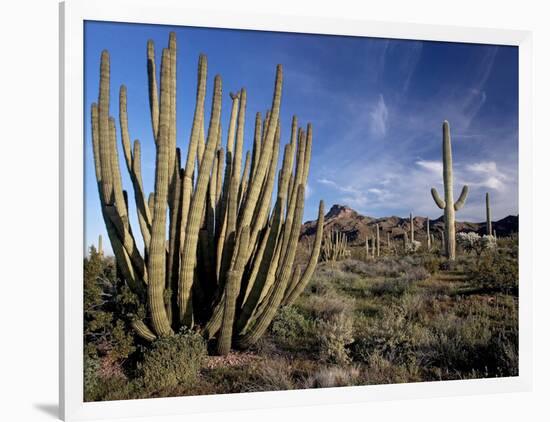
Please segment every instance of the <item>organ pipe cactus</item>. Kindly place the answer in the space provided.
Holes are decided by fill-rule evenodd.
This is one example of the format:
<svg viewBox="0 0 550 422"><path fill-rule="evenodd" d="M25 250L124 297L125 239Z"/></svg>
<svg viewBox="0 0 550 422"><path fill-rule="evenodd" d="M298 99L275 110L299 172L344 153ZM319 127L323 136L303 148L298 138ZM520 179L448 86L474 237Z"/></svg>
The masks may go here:
<svg viewBox="0 0 550 422"><path fill-rule="evenodd" d="M149 104L155 155L154 191L147 195L143 189L140 142L136 140L132 146L129 133L127 104L130 94L123 85L119 94L119 117L122 152L133 190L138 223L144 246L140 251L130 222L127 195L122 186L115 123L110 110L110 61L108 51L101 53L99 99L91 106L92 140L96 175L102 214L121 276L145 307L146 314L128 315L131 326L137 335L148 341L172 335L183 327L199 330L207 339L215 339L217 353L226 355L232 347L249 347L262 336L281 305L293 303L309 282L319 257L323 235L324 209L321 201L314 244L304 270L294 264L302 220L313 138L312 126L302 129L293 117L291 138L284 148L283 164L277 172L280 140L280 113L283 77L282 67L277 65L272 105L262 122L262 115L257 113L252 152L243 153L247 95L244 88L232 95L232 106L226 145L222 147L222 81L220 76L215 76L209 120L205 115L207 72L207 57L201 54L198 61L196 100L191 123L190 137L183 158L176 144L176 36L171 32L167 49L163 49L158 79L154 43L149 41L146 48ZM277 201L272 209L271 198L276 185ZM247 159L242 167L243 154Z"/></svg>
<svg viewBox="0 0 550 422"><path fill-rule="evenodd" d="M347 251L348 253L347 245L348 247L348 242L346 234L337 230L333 229L325 236L322 247L322 261L329 261L333 262L341 260L348 256Z"/></svg>
<svg viewBox="0 0 550 422"><path fill-rule="evenodd" d="M486 196L486 234L489 236L493 235L492 230L491 213L489 193L487 191Z"/></svg>
<svg viewBox="0 0 550 422"><path fill-rule="evenodd" d="M468 194L469 189L467 185L463 186L459 199L455 203L453 192L453 174L452 151L449 123L444 120L442 128L443 134L442 151L443 171L444 193L445 198L441 199L436 189L432 187L431 194L436 204L439 208L444 210L445 230L445 255L450 260L454 260L456 256L455 212L461 209L465 204Z"/></svg>

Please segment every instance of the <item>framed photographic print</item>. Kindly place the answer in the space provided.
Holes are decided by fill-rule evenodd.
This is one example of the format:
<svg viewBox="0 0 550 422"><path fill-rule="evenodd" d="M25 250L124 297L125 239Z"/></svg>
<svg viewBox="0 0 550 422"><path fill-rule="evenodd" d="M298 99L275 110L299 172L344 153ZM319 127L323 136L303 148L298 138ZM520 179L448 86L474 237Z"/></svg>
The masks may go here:
<svg viewBox="0 0 550 422"><path fill-rule="evenodd" d="M61 261L61 408L65 420L161 415L221 410L529 390L531 383L531 209L530 36L529 32L266 15L203 12L182 7L175 1L70 1L61 4L62 131L61 150L62 210Z"/></svg>

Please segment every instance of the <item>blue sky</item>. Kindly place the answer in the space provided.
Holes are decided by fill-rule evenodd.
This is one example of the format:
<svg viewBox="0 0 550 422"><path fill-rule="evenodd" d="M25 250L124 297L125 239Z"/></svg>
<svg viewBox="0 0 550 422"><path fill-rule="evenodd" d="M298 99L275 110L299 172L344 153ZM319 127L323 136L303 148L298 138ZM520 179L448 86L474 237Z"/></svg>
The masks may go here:
<svg viewBox="0 0 550 422"><path fill-rule="evenodd" d="M471 193L467 205L456 215L459 220L484 221L484 192L491 192L494 220L518 212L518 54L517 47L351 37L95 22L86 22L85 27L85 244L95 243L99 233L106 235L100 211L93 164L90 129L90 105L97 100L100 53L107 48L111 57L111 114L118 120L118 91L121 84L127 85L130 136L141 141L145 191L153 190L155 156L147 97L146 41L154 39L159 67L161 49L167 45L169 31L176 31L178 44L177 143L186 152L194 103L198 54L205 53L208 58L208 88L211 92L214 75L221 74L223 83L223 130L226 134L230 108L229 93L246 86L248 95L245 147L251 148L255 112L266 112L271 103L276 63L283 64L284 78L281 118L283 141L288 142L292 115L296 114L301 125L312 122L314 130L312 159L304 220L315 219L319 200L324 199L327 207L335 203L348 205L363 214L376 217L413 214L437 218L442 214L431 198L430 187L435 186L442 192L441 159L441 122L446 119L450 121L453 144L456 196L464 183L470 185ZM122 161L123 185L133 199L131 184ZM135 214L132 226L139 232Z"/></svg>

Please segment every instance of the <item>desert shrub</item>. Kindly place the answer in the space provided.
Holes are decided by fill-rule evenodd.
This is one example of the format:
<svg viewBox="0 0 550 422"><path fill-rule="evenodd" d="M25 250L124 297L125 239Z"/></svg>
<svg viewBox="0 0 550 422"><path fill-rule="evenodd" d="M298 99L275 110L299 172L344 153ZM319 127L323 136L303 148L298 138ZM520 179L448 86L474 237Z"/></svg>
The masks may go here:
<svg viewBox="0 0 550 422"><path fill-rule="evenodd" d="M256 376L253 382L249 384L247 391L273 391L290 390L296 388L295 382L293 378L291 363L285 359L269 359L255 365L256 372Z"/></svg>
<svg viewBox="0 0 550 422"><path fill-rule="evenodd" d="M306 293L313 293L323 295L333 292L336 286L344 285L344 286L360 278L359 275L349 272L342 271L339 266L341 263L337 262L334 267L323 263L318 265L306 290Z"/></svg>
<svg viewBox="0 0 550 422"><path fill-rule="evenodd" d="M304 388L324 388L359 385L362 384L362 372L360 368L352 365L353 366L339 367L335 366L323 367L316 371L304 381Z"/></svg>
<svg viewBox="0 0 550 422"><path fill-rule="evenodd" d="M310 339L314 324L312 320L308 319L294 306L285 306L278 312L271 325L270 330L275 342L279 345L292 349L307 348L309 345L308 339Z"/></svg>
<svg viewBox="0 0 550 422"><path fill-rule="evenodd" d="M428 279L430 277L430 273L422 266L415 266L413 267L412 267L405 273L401 276L401 279L405 280L410 283L415 282L416 282Z"/></svg>
<svg viewBox="0 0 550 422"><path fill-rule="evenodd" d="M144 354L143 361L138 363L138 373L144 388L150 391L154 392L179 385L189 385L196 381L201 367L206 357L207 353L205 342L201 336L195 333L188 331L183 332L172 336L161 338L153 342L151 348Z"/></svg>
<svg viewBox="0 0 550 422"><path fill-rule="evenodd" d="M317 336L319 347L319 357L324 361L339 364L344 364L349 363L350 359L347 346L353 342L353 319L350 313L342 312L331 317L327 320L319 319L316 325Z"/></svg>
<svg viewBox="0 0 550 422"><path fill-rule="evenodd" d="M440 265L440 259L436 256L432 254L428 254L430 255L426 255L422 256L421 263L424 268L428 273L433 274L437 273L439 271Z"/></svg>
<svg viewBox="0 0 550 422"><path fill-rule="evenodd" d="M411 284L406 278L401 277L396 279L388 279L372 283L369 287L369 291L372 296L378 297L386 295L390 296L399 297L403 296L409 289Z"/></svg>
<svg viewBox="0 0 550 422"><path fill-rule="evenodd" d="M84 401L94 401L98 399L98 386L100 382L98 375L98 372L100 365L99 359L85 354L84 357L84 376L83 380L84 388Z"/></svg>
<svg viewBox="0 0 550 422"><path fill-rule="evenodd" d="M408 319L405 311L401 308L394 307L386 311L381 317L374 320L359 333L355 332L356 339L350 347L350 355L354 361L359 362L368 363L373 354L378 354L386 360L394 364L399 365L411 362L416 356L416 351L417 343L423 337L423 333Z"/></svg>
<svg viewBox="0 0 550 422"><path fill-rule="evenodd" d="M465 318L459 318L452 314L444 314L435 318L431 324L431 337L423 347L422 358L428 364L444 369L449 373L472 369L481 360L480 352L489 341L491 334L487 320L478 316L472 315Z"/></svg>
<svg viewBox="0 0 550 422"><path fill-rule="evenodd" d="M124 360L135 351L134 339L128 326L125 317L129 314L135 297L129 294L129 289L116 277L115 262L111 259L105 258L92 246L88 257L84 258L84 333L85 353L91 357L106 357L113 360Z"/></svg>
<svg viewBox="0 0 550 422"><path fill-rule="evenodd" d="M517 257L511 256L502 252L496 252L498 253L488 254L483 257L475 268L470 270L469 275L473 283L483 287L499 290L506 292L517 294L519 278L519 271Z"/></svg>
<svg viewBox="0 0 550 422"><path fill-rule="evenodd" d="M369 357L366 363L367 368L366 368L364 376L364 384L383 384L394 383L417 382L422 380L421 373L421 368L415 364L415 362L405 365L397 365L385 358L378 352L374 351Z"/></svg>
<svg viewBox="0 0 550 422"><path fill-rule="evenodd" d="M341 270L345 272L352 273L362 276L368 275L370 271L370 264L363 261L357 260L350 259L343 261L340 265Z"/></svg>
<svg viewBox="0 0 550 422"><path fill-rule="evenodd" d="M312 295L307 298L303 304L304 309L315 319L323 319L327 320L342 313L350 314L354 308L354 300L345 296L334 293L322 296L320 295Z"/></svg>
<svg viewBox="0 0 550 422"><path fill-rule="evenodd" d="M426 310L426 305L431 304L431 299L425 294L419 293L414 294L406 294L402 297L399 305L400 313L404 316L407 321L419 321L423 317Z"/></svg>

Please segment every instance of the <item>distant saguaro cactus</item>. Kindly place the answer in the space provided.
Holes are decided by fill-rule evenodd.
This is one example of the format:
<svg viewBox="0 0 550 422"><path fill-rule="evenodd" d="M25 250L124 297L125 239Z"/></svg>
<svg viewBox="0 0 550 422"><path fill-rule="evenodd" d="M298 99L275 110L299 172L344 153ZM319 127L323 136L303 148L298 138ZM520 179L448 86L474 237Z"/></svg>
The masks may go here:
<svg viewBox="0 0 550 422"><path fill-rule="evenodd" d="M429 217L427 217L426 220L427 239L427 246L428 252L431 248L431 243L430 226Z"/></svg>
<svg viewBox="0 0 550 422"><path fill-rule="evenodd" d="M128 93L124 86L120 87L119 102L120 136L124 158L134 193L137 217L144 247L141 252L130 224L127 193L122 186L115 121L110 115L110 60L108 51L101 52L99 100L91 106L92 143L101 209L109 238L122 277L148 311L128 316L136 334L148 341L171 335L184 327L197 329L208 339L216 339L216 353L225 354L233 347L245 348L255 343L262 336L281 305L293 302L306 286L316 266L321 249L324 209L321 200L314 244L304 271L294 263L303 215L306 185L309 172L313 133L311 124L299 129L294 116L289 143L285 145L281 168L277 172L280 141L280 114L283 74L281 65L277 66L271 107L262 124L262 116L257 113L252 154L248 153L242 170L247 90L242 89L232 96L232 106L226 149L222 148L221 122L222 84L220 75L215 76L209 121L205 115L207 72L207 58L202 54L198 61L196 98L186 157L176 146L176 37L170 32L168 48L163 49L158 87L154 43L147 42L147 66L149 103L155 153L154 192L147 196L143 188L140 141L130 141L127 107ZM271 207L277 177L276 203Z"/></svg>
<svg viewBox="0 0 550 422"><path fill-rule="evenodd" d="M487 191L486 196L486 234L489 236L493 235L492 230L491 213L489 193Z"/></svg>
<svg viewBox="0 0 550 422"><path fill-rule="evenodd" d="M442 149L443 175L445 199L441 199L436 189L432 187L431 194L436 204L439 208L444 210L445 228L445 255L450 260L454 260L456 255L455 217L455 212L461 209L465 204L468 194L469 189L467 185L464 186L458 200L454 203L453 188L453 174L452 151L449 123L445 120L442 127L443 135Z"/></svg>
<svg viewBox="0 0 550 422"><path fill-rule="evenodd" d="M348 242L346 234L337 230L333 229L326 235L325 235L322 247L322 254L321 256L323 261L329 261L333 262L341 260L345 258L349 255L347 247L348 246Z"/></svg>
<svg viewBox="0 0 550 422"><path fill-rule="evenodd" d="M103 241L101 233L98 238L98 247L97 251L100 256L102 256L104 255L103 248Z"/></svg>
<svg viewBox="0 0 550 422"><path fill-rule="evenodd" d="M380 235L379 224L376 224L376 256L379 257L380 255Z"/></svg>
<svg viewBox="0 0 550 422"><path fill-rule="evenodd" d="M410 213L410 238L411 242L413 242L415 241L414 236L414 220L413 215L414 214Z"/></svg>

